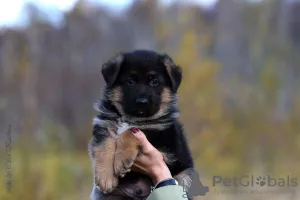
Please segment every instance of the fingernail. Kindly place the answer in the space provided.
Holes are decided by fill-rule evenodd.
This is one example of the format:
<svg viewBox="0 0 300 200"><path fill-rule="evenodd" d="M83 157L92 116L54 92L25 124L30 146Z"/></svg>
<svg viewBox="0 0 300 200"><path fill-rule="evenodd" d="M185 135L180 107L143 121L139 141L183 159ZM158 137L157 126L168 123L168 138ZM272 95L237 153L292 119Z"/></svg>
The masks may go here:
<svg viewBox="0 0 300 200"><path fill-rule="evenodd" d="M133 134L134 132L134 134L140 131L138 130L140 129L133 127L135 128L132 128L130 129Z"/></svg>

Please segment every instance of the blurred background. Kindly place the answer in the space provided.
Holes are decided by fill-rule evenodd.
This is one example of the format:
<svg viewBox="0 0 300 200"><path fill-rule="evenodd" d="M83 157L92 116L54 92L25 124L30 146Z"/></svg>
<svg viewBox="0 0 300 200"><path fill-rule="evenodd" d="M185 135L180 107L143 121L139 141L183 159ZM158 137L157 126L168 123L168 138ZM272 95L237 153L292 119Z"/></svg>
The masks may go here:
<svg viewBox="0 0 300 200"><path fill-rule="evenodd" d="M232 195L218 194L212 186L212 176L230 177L245 175L284 177L288 175L300 178L300 82L300 0L179 0L175 1L143 0L120 0L116 1L90 0L16 0L8 1L0 0L0 94L1 160L0 189L0 200L76 200L89 199L92 186L92 171L91 162L88 156L87 145L92 135L92 118L96 114L92 105L100 98L104 82L101 75L101 65L118 52L139 49L149 49L168 53L183 68L184 78L179 90L181 115L180 119L184 126L200 177L204 184L210 186L210 192L207 196L196 199L220 200L227 199L258 200L262 199L295 200L300 198L299 186L291 189L297 190L296 194L278 195ZM11 182L11 194L6 190L9 179ZM10 167L6 158L11 154ZM12 134L7 134L9 128ZM8 142L11 148L7 149Z"/></svg>

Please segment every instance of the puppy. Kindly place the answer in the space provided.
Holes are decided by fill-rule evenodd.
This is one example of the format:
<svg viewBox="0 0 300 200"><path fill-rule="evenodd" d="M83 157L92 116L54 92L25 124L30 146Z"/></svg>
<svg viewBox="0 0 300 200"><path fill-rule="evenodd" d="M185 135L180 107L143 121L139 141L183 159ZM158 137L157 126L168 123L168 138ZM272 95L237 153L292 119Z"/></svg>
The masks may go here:
<svg viewBox="0 0 300 200"><path fill-rule="evenodd" d="M137 51L121 53L103 65L102 72L106 85L102 99L96 104L96 108L99 113L94 119L93 124L93 137L89 144L89 150L93 165L94 173L94 186L91 196L92 200L113 199L144 199L149 195L150 191L151 181L140 173L131 171L133 163L139 153L142 153L142 149L136 138L127 130L131 127L136 127L143 131L151 144L161 151L173 177L181 183L180 177L186 177L189 179L189 173L194 167L193 160L181 125L178 121L179 112L177 108L178 99L177 94L182 78L182 71L167 54L160 54L154 51L142 50L135 50ZM190 183L191 179L183 182ZM138 185L139 190L135 191Z"/></svg>

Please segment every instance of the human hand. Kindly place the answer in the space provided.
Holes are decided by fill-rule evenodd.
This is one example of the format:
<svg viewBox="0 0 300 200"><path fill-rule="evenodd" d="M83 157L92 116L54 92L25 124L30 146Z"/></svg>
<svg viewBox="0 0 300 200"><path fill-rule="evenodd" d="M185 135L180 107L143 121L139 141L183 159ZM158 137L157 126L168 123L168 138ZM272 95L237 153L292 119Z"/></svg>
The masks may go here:
<svg viewBox="0 0 300 200"><path fill-rule="evenodd" d="M148 175L151 178L154 185L159 182L161 181L172 177L171 173L164 160L164 158L161 152L156 149L147 139L144 133L140 130L136 128L131 128L133 129L130 129L134 136L140 141L142 148L142 153L138 155L132 167L132 170L135 171Z"/></svg>

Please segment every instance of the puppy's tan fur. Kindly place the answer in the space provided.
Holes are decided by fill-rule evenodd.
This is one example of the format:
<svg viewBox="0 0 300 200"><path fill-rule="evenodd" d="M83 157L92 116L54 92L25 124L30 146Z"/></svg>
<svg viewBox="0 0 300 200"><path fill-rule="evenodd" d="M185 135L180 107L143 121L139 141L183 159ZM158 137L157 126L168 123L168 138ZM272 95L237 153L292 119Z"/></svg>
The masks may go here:
<svg viewBox="0 0 300 200"><path fill-rule="evenodd" d="M94 163L95 183L102 191L106 193L110 192L117 186L118 182L118 178L114 172L113 167L113 163L114 155L116 148L116 142L114 138L110 137L105 140L102 145L94 147Z"/></svg>
<svg viewBox="0 0 300 200"><path fill-rule="evenodd" d="M135 137L133 135L130 130L126 130L128 131L123 132L117 140L116 143L116 147L117 146L114 158L114 173L122 177L128 172L130 171L135 159L136 159L137 155L140 153L141 147L140 141Z"/></svg>
<svg viewBox="0 0 300 200"><path fill-rule="evenodd" d="M94 168L96 176L95 177L95 183L103 192L108 193L112 191L118 184L118 177L122 177L131 170L138 172L144 173L148 172L140 166L132 166L136 158L142 151L141 144L139 140L134 136L130 130L124 132L117 138L110 137L105 140L102 145L98 146L94 149L95 154L94 157ZM167 153L161 150L162 156L165 162L171 164L174 160L172 154ZM111 130L108 131L111 132Z"/></svg>

